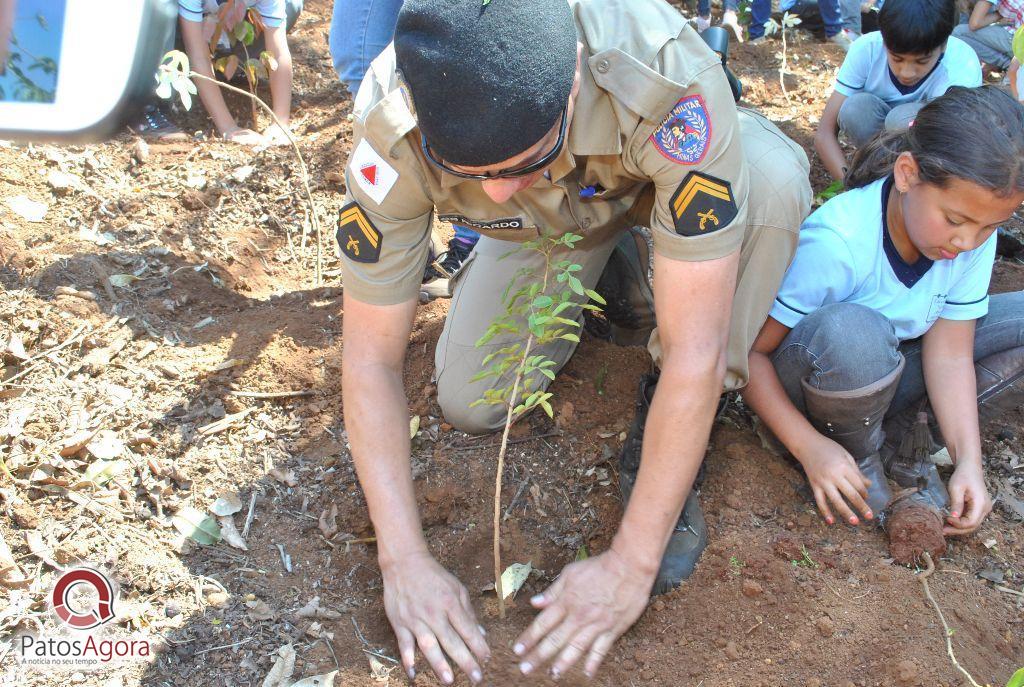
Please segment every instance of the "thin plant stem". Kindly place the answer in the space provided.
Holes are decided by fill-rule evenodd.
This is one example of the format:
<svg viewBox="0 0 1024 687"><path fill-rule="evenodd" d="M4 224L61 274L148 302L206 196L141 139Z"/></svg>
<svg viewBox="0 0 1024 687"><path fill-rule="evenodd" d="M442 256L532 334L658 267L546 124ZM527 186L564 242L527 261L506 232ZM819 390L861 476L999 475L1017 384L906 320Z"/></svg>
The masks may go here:
<svg viewBox="0 0 1024 687"><path fill-rule="evenodd" d="M261 99L246 91L190 70L188 76L213 83L219 87L252 99L256 103L265 111L286 135L299 162L303 187L311 221L316 237L315 286L319 287L322 283L322 241L321 230L309 183L309 176L307 166L295 140L287 127L283 125L271 108Z"/></svg>
<svg viewBox="0 0 1024 687"><path fill-rule="evenodd" d="M970 682L973 687L982 687L964 667L959 662L954 654L951 639L953 632L947 623L941 609L930 591L928 580L935 570L935 566L930 553L926 551L922 554L927 565L926 569L919 578L921 582L926 596L934 608L943 626L948 655L954 667L962 673Z"/></svg>
<svg viewBox="0 0 1024 687"><path fill-rule="evenodd" d="M501 498L504 463L510 430L514 422L513 414L519 389L535 338L532 332L528 336L514 380L511 394L507 402L507 412L498 456L495 486L493 517L493 549L495 588L498 598L499 618L505 619L504 592L501 579L502 571L500 548ZM549 278L552 248L541 251L545 256L545 266L540 293L546 293Z"/></svg>
<svg viewBox="0 0 1024 687"><path fill-rule="evenodd" d="M788 65L787 62L787 46L786 35L785 18L784 18L781 32L782 36L782 53L781 64L779 72L780 87L788 103L792 103L784 82L784 75Z"/></svg>

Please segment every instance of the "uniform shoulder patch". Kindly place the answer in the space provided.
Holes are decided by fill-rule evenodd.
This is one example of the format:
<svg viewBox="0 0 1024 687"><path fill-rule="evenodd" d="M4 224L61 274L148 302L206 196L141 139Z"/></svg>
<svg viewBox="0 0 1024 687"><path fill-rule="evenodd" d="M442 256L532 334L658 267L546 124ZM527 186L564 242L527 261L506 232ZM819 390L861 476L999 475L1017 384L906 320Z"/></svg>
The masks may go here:
<svg viewBox="0 0 1024 687"><path fill-rule="evenodd" d="M364 263L375 263L379 260L382 241L382 236L360 207L356 203L352 202L343 207L339 213L336 236L341 251L351 260Z"/></svg>
<svg viewBox="0 0 1024 687"><path fill-rule="evenodd" d="M650 137L650 141L663 156L676 163L690 165L699 164L704 158L709 147L712 131L711 121L705 104L701 95L690 95L679 100L659 127Z"/></svg>
<svg viewBox="0 0 1024 687"><path fill-rule="evenodd" d="M363 191L378 204L382 204L384 200L398 179L398 172L379 155L364 138L358 144L352 153L349 164L350 176Z"/></svg>
<svg viewBox="0 0 1024 687"><path fill-rule="evenodd" d="M729 225L738 213L730 183L709 175L698 172L690 172L670 198L670 209L676 232L684 236L700 236L711 233Z"/></svg>

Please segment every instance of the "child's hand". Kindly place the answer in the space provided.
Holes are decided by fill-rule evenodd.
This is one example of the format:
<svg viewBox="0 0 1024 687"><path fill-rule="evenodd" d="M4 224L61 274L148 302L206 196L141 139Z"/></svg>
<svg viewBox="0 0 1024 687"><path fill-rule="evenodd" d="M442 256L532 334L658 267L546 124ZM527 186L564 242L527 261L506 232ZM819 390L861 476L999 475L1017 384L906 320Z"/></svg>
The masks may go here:
<svg viewBox="0 0 1024 687"><path fill-rule="evenodd" d="M226 140L244 145L255 146L267 145L266 139L260 134L252 130L242 127L238 127L234 129L227 131L222 136Z"/></svg>
<svg viewBox="0 0 1024 687"><path fill-rule="evenodd" d="M851 455L837 443L819 434L814 444L797 456L803 466L812 489L819 510L828 524L833 524L835 520L829 505L829 501L846 521L854 525L859 524L859 519L850 505L862 514L866 520L874 517L866 502L869 480L863 476Z"/></svg>
<svg viewBox="0 0 1024 687"><path fill-rule="evenodd" d="M281 146L290 145L290 140L287 134L291 133L275 123L273 123L264 130L262 134L268 145L277 146Z"/></svg>
<svg viewBox="0 0 1024 687"><path fill-rule="evenodd" d="M948 484L951 506L951 514L947 518L947 524L944 528L944 535L953 536L969 534L977 530L984 518L991 512L993 504L987 489L979 463L961 463L954 472Z"/></svg>

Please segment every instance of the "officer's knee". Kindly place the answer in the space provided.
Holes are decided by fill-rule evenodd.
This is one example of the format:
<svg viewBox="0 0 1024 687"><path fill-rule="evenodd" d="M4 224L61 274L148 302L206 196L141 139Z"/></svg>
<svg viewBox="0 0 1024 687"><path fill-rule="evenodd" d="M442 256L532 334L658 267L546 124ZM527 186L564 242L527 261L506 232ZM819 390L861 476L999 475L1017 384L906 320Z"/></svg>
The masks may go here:
<svg viewBox="0 0 1024 687"><path fill-rule="evenodd" d="M501 426L505 419L506 409L504 405L489 405L481 403L471 407L473 400L457 393L444 393L439 385L438 390L438 401L444 420L460 431L470 434L483 434L491 432Z"/></svg>

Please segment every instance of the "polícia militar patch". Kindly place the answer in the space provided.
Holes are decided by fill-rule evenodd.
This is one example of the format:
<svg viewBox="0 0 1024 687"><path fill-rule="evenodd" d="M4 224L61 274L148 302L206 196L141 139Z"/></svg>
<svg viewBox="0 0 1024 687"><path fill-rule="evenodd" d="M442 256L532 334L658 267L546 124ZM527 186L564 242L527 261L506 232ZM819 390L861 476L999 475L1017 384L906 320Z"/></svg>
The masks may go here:
<svg viewBox="0 0 1024 687"><path fill-rule="evenodd" d="M679 100L657 130L649 138L662 155L673 162L690 165L700 163L706 155L711 137L712 127L706 106L701 95L690 95Z"/></svg>

